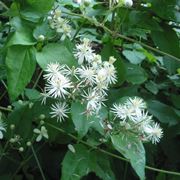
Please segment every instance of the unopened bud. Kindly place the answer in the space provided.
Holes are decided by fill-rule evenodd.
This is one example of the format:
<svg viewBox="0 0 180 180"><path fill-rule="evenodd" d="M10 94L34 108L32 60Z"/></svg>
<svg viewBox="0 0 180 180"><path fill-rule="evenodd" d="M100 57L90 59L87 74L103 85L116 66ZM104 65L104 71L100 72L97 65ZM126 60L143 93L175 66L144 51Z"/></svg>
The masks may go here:
<svg viewBox="0 0 180 180"><path fill-rule="evenodd" d="M32 145L32 144L29 140L26 144L28 147Z"/></svg>
<svg viewBox="0 0 180 180"><path fill-rule="evenodd" d="M18 103L22 105L23 103L23 101L22 100L18 100Z"/></svg>
<svg viewBox="0 0 180 180"><path fill-rule="evenodd" d="M41 114L39 117L40 120L43 120L47 117L43 114Z"/></svg>
<svg viewBox="0 0 180 180"><path fill-rule="evenodd" d="M15 143L17 141L13 138L12 138L8 141L11 143Z"/></svg>
<svg viewBox="0 0 180 180"><path fill-rule="evenodd" d="M133 3L133 1L131 0L125 0L124 3L125 6L128 7L132 7Z"/></svg>
<svg viewBox="0 0 180 180"><path fill-rule="evenodd" d="M84 4L85 6L89 6L91 2L91 0L84 0Z"/></svg>
<svg viewBox="0 0 180 180"><path fill-rule="evenodd" d="M24 150L23 146L22 148L21 146L19 149L19 152L23 152Z"/></svg>
<svg viewBox="0 0 180 180"><path fill-rule="evenodd" d="M11 124L10 127L11 130L14 130L15 129L15 125L13 124Z"/></svg>
<svg viewBox="0 0 180 180"><path fill-rule="evenodd" d="M40 122L40 125L43 125L44 123L44 121L42 119Z"/></svg>
<svg viewBox="0 0 180 180"><path fill-rule="evenodd" d="M10 110L13 108L11 107L13 106L9 105L6 107Z"/></svg>
<svg viewBox="0 0 180 180"><path fill-rule="evenodd" d="M117 60L112 56L109 58L109 63L112 64Z"/></svg>
<svg viewBox="0 0 180 180"><path fill-rule="evenodd" d="M42 42L43 41L45 40L45 36L43 35L39 35L38 37L38 41Z"/></svg>
<svg viewBox="0 0 180 180"><path fill-rule="evenodd" d="M68 148L72 153L75 153L76 152L74 146L70 144L69 143Z"/></svg>

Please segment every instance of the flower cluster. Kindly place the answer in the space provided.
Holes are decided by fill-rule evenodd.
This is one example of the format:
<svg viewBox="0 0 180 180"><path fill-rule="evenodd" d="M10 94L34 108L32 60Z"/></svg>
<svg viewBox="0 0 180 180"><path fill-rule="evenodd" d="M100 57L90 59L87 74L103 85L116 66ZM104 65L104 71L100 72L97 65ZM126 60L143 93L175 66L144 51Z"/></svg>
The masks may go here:
<svg viewBox="0 0 180 180"><path fill-rule="evenodd" d="M61 11L56 9L56 10L51 11L49 16L48 17L49 23L51 28L56 30L56 32L62 34L61 39L62 40L63 40L67 37L71 37L71 26L67 23L69 23L69 21L61 16L62 15Z"/></svg>
<svg viewBox="0 0 180 180"><path fill-rule="evenodd" d="M74 55L77 59L79 66L75 68L75 67L70 68L66 65L61 65L58 63L52 63L47 66L46 73L43 78L46 80L45 93L43 93L44 98L43 99L44 104L47 97L49 97L58 100L51 108L52 112L51 113L52 117L57 117L57 120L62 121L67 117L67 113L69 112L68 103L69 102L74 100L78 100L82 103L86 105L86 111L84 112L88 115L97 114L103 105L106 100L105 96L107 95L107 91L110 85L116 82L117 80L116 74L116 70L113 64L116 59L110 56L109 61L102 61L101 56L95 53L92 48L91 43L89 39L84 38L81 43L76 45L76 49L74 51Z"/></svg>
<svg viewBox="0 0 180 180"><path fill-rule="evenodd" d="M115 120L117 120L120 126L121 126L125 129L130 131L138 135L142 141L150 141L154 144L158 143L163 134L163 132L158 123L155 123L152 118L152 116L148 115L146 104L141 98L135 97L133 98L129 98L122 104L114 104L112 109L111 107L111 111L115 116Z"/></svg>

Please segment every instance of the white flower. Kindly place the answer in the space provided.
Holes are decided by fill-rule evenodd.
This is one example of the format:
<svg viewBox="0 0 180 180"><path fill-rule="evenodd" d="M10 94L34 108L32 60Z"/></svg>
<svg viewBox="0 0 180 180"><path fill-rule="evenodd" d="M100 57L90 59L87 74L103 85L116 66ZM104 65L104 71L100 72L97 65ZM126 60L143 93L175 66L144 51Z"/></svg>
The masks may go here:
<svg viewBox="0 0 180 180"><path fill-rule="evenodd" d="M68 117L67 113L69 113L68 105L64 102L63 103L59 102L60 103L57 103L53 105L52 104L51 110L53 111L49 114L53 115L51 116L52 118L57 117L57 121L63 122L61 121L65 120L63 119Z"/></svg>
<svg viewBox="0 0 180 180"><path fill-rule="evenodd" d="M93 51L91 47L91 41L89 39L85 38L84 38L81 44L76 45L76 49L74 53L74 55L78 60L78 64L80 64L80 65L85 61L89 63L92 62L94 55Z"/></svg>
<svg viewBox="0 0 180 180"><path fill-rule="evenodd" d="M32 131L37 134L38 134L37 139L36 137L36 142L42 141L41 140L43 137L47 139L49 138L47 131L47 130L43 125L40 130L36 128Z"/></svg>
<svg viewBox="0 0 180 180"><path fill-rule="evenodd" d="M136 113L141 115L141 110L143 110L147 108L147 106L143 99L138 97L133 97L135 98L128 98L128 99L125 103L126 106L132 109L134 109L134 110Z"/></svg>
<svg viewBox="0 0 180 180"><path fill-rule="evenodd" d="M96 62L98 66L99 65L103 62L102 61L101 55L97 54L94 54L93 61L95 64Z"/></svg>
<svg viewBox="0 0 180 180"><path fill-rule="evenodd" d="M136 115L135 111L131 108L129 108L125 106L120 104L118 105L119 104L114 104L112 109L111 107L111 113L112 111L115 115L117 117L124 121L128 119L132 120Z"/></svg>
<svg viewBox="0 0 180 180"><path fill-rule="evenodd" d="M87 5L85 4L89 5L91 2L91 0L74 0L76 3L81 5L83 4Z"/></svg>
<svg viewBox="0 0 180 180"><path fill-rule="evenodd" d="M79 79L77 75L78 75L78 68L75 68L74 65L71 69L69 66L65 65L65 68L62 70L62 74L66 76L69 76L74 77L72 76L76 77L76 79L80 80Z"/></svg>
<svg viewBox="0 0 180 180"><path fill-rule="evenodd" d="M152 141L153 144L155 144L159 142L163 135L163 132L158 123L152 123L154 124L144 127L144 130L147 135L147 139L150 139L148 140Z"/></svg>
<svg viewBox="0 0 180 180"><path fill-rule="evenodd" d="M42 100L41 104L44 104L45 106L46 102L46 99L50 97L46 91L46 88L44 88L44 92L40 93L41 97L42 95Z"/></svg>
<svg viewBox="0 0 180 180"><path fill-rule="evenodd" d="M107 76L107 70L104 68L102 68L97 71L96 81L99 82L104 82L106 80Z"/></svg>
<svg viewBox="0 0 180 180"><path fill-rule="evenodd" d="M45 69L46 73L44 76L45 79L50 80L59 76L60 73L64 68L63 64L61 67L59 63L50 63L49 65L48 63L46 70Z"/></svg>
<svg viewBox="0 0 180 180"><path fill-rule="evenodd" d="M150 116L147 114L149 113L143 110L139 111L138 112L136 111L135 110L136 115L132 118L134 119L130 119L136 123L141 123L146 122L146 124L151 122L152 120L152 116Z"/></svg>
<svg viewBox="0 0 180 180"><path fill-rule="evenodd" d="M80 77L80 78L87 82L87 83L91 85L95 83L96 81L95 76L96 78L95 74L95 70L91 67L80 66L82 67L80 68L78 68L78 73Z"/></svg>
<svg viewBox="0 0 180 180"><path fill-rule="evenodd" d="M64 40L66 36L67 37L71 37L71 26L67 23L69 23L69 21L61 17L61 11L59 10L54 10L56 11L51 11L51 15L49 16L48 17L49 23L51 28L56 30L57 33L62 33L61 41L62 40Z"/></svg>
<svg viewBox="0 0 180 180"><path fill-rule="evenodd" d="M117 81L116 72L116 71L113 65L109 65L111 66L108 66L104 69L106 69L106 82L109 84L113 84Z"/></svg>
<svg viewBox="0 0 180 180"><path fill-rule="evenodd" d="M53 97L55 98L59 97L61 98L65 98L65 95L68 95L69 93L67 90L73 87L72 84L68 78L63 75L59 73L60 74L56 77L48 81L48 83L46 87L47 92L48 90L48 95Z"/></svg>
<svg viewBox="0 0 180 180"><path fill-rule="evenodd" d="M3 139L3 131L6 132L6 124L0 119L0 139ZM1 118L1 117L0 117Z"/></svg>
<svg viewBox="0 0 180 180"><path fill-rule="evenodd" d="M82 4L82 1L84 0L74 0L74 2L78 4Z"/></svg>
<svg viewBox="0 0 180 180"><path fill-rule="evenodd" d="M85 90L83 95L82 95L85 99L85 100L87 103L87 111L88 111L97 112L95 113L99 112L99 109L100 111L102 105L104 105L103 101L105 101L105 98L101 95L99 94L95 91L91 89L88 89L88 92L85 92Z"/></svg>
<svg viewBox="0 0 180 180"><path fill-rule="evenodd" d="M106 95L107 95L106 91L108 90L108 84L104 81L100 82L96 82L96 86L94 87L94 91L98 91L96 92L100 93L105 96Z"/></svg>
<svg viewBox="0 0 180 180"><path fill-rule="evenodd" d="M128 7L132 7L133 3L133 1L131 0L125 0L124 3L125 6Z"/></svg>

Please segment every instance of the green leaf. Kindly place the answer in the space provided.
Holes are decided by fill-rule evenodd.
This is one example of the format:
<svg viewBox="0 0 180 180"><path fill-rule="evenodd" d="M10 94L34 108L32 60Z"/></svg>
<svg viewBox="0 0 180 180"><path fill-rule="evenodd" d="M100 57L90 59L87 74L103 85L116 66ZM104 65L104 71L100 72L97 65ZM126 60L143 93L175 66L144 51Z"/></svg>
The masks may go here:
<svg viewBox="0 0 180 180"><path fill-rule="evenodd" d="M154 81L150 81L145 84L146 89L147 89L152 93L156 95L158 93L159 89L158 90L158 85L153 82Z"/></svg>
<svg viewBox="0 0 180 180"><path fill-rule="evenodd" d="M129 27L132 26L131 28L138 27L143 29L152 30L161 30L161 28L155 18L153 18L152 14L147 11L142 11L132 10L129 15Z"/></svg>
<svg viewBox="0 0 180 180"><path fill-rule="evenodd" d="M25 46L13 46L9 48L8 49L6 58L7 74L8 92L11 99L11 100L15 100L23 91L26 86L30 81L34 72L36 64L35 59L35 50L33 47Z"/></svg>
<svg viewBox="0 0 180 180"><path fill-rule="evenodd" d="M147 80L147 75L144 70L144 69L139 66L132 64L126 64L126 80L131 83L134 84L141 84Z"/></svg>
<svg viewBox="0 0 180 180"><path fill-rule="evenodd" d="M169 57L165 56L164 55L163 61L164 65L167 70L168 74L172 75L175 74L176 74L177 70L180 66L180 62L173 59Z"/></svg>
<svg viewBox="0 0 180 180"><path fill-rule="evenodd" d="M21 10L20 8L21 17L29 21L34 22L38 22L40 19L42 17L48 13L52 8L55 0L20 0L21 2L20 1Z"/></svg>
<svg viewBox="0 0 180 180"><path fill-rule="evenodd" d="M152 6L152 10L160 17L168 21L171 21L180 22L180 14L177 8L175 8L176 4L177 6L179 5L179 1L177 0L151 0Z"/></svg>
<svg viewBox="0 0 180 180"><path fill-rule="evenodd" d="M121 153L124 156L128 159L129 159L131 164L133 168L136 172L140 178L142 180L146 179L145 178L145 151L142 142L133 134L129 134L125 135L122 133L121 133L117 135L112 135L111 138L112 143L115 149Z"/></svg>
<svg viewBox="0 0 180 180"><path fill-rule="evenodd" d="M137 96L138 94L138 87L137 85L133 85L135 86L124 87L116 89L112 89L109 91L108 98L108 103L110 107L117 99L122 98L125 96Z"/></svg>
<svg viewBox="0 0 180 180"><path fill-rule="evenodd" d="M125 50L122 52L125 57L133 64L140 64L146 57L143 53L136 50L131 51L129 50Z"/></svg>
<svg viewBox="0 0 180 180"><path fill-rule="evenodd" d="M89 116L87 117L85 113L86 109L86 107L85 105L80 103L81 102L74 102L76 103L72 103L71 109L71 113L72 119L76 129L77 130L80 137L82 137L87 134L88 131L91 127L98 131L99 133L104 134L104 131L100 123L101 123L101 121L107 118L107 114L108 114L106 109L104 108L101 109L98 115Z"/></svg>
<svg viewBox="0 0 180 180"><path fill-rule="evenodd" d="M82 145L76 145L74 147L75 149L75 153L74 153L70 151L67 152L62 163L62 175L61 180L80 180L83 176L87 175L91 172L95 172L97 176L104 180L115 180L115 177L111 169L109 161L107 157L101 153L99 153L95 151L90 151L89 149Z"/></svg>
<svg viewBox="0 0 180 180"><path fill-rule="evenodd" d="M22 20L18 17L14 17L10 22L11 26L15 29L15 33L14 31L8 38L8 40L6 46L7 47L14 45L34 45L36 42L32 35L32 30L27 23L28 22L26 22Z"/></svg>
<svg viewBox="0 0 180 180"><path fill-rule="evenodd" d="M160 122L164 123L168 123L169 125L173 125L177 124L179 120L179 116L176 113L172 107L155 100L149 100L148 102L147 100L148 108L149 112L155 116Z"/></svg>
<svg viewBox="0 0 180 180"><path fill-rule="evenodd" d="M30 100L36 100L40 99L41 95L40 96L40 92L35 89L30 89L26 88L25 90L25 94L28 98Z"/></svg>
<svg viewBox="0 0 180 180"><path fill-rule="evenodd" d="M33 115L30 108L29 107L28 103L23 103L25 104L19 104L14 108L13 112L8 115L8 119L7 122L8 124L7 135L9 139L12 135L12 130L10 129L10 125L13 124L15 125L14 134L20 135L23 139L24 142L31 138L32 136L32 125Z"/></svg>
<svg viewBox="0 0 180 180"><path fill-rule="evenodd" d="M33 34L34 38L38 39L39 36L42 35L44 36L46 40L53 39L51 38L55 37L56 34L55 33L50 27L48 23L49 22L43 22L43 23L39 25L34 29Z"/></svg>
<svg viewBox="0 0 180 180"><path fill-rule="evenodd" d="M153 31L151 32L151 36L156 46L160 47L158 48L177 57L180 57L180 51L179 40L177 35L175 31L173 30L168 26L164 26L163 29L163 31Z"/></svg>
<svg viewBox="0 0 180 180"><path fill-rule="evenodd" d="M173 104L176 108L180 109L180 95L175 95L173 93L170 97Z"/></svg>
<svg viewBox="0 0 180 180"><path fill-rule="evenodd" d="M72 52L69 51L64 44L50 43L48 45L43 48L41 52L37 52L36 54L36 58L38 63L41 67L41 68L45 69L49 63L54 62L54 63L57 62L61 64L65 64L69 66L69 67L76 66L77 66L77 62L73 55L72 56Z"/></svg>

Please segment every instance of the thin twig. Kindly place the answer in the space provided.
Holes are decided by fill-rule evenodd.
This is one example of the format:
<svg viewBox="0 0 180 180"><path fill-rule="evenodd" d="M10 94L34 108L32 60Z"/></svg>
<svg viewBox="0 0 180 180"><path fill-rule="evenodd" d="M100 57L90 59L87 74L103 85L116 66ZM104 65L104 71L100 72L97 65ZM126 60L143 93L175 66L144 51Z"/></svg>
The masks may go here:
<svg viewBox="0 0 180 180"><path fill-rule="evenodd" d="M0 4L4 9L9 10L9 9L4 2L0 1Z"/></svg>
<svg viewBox="0 0 180 180"><path fill-rule="evenodd" d="M31 154L31 155L26 158L28 159L26 159L20 163L20 164L12 176L11 179L15 179L14 178L16 175L21 169L33 156L33 154ZM36 152L40 151L42 147L43 147L45 143L41 145L36 151Z"/></svg>
<svg viewBox="0 0 180 180"><path fill-rule="evenodd" d="M44 70L41 70L33 86L33 89L35 89L42 75L43 71Z"/></svg>
<svg viewBox="0 0 180 180"><path fill-rule="evenodd" d="M77 141L91 148L99 151L112 157L128 162L130 162L129 160L120 156L107 151L95 146L93 146L82 140L70 133L68 133L64 130L49 123L45 123L49 126L59 131L60 132L65 134ZM170 171L156 168L149 166L145 166L146 169L150 169L149 170L163 173L168 174L179 176L180 176L180 173L178 172Z"/></svg>
<svg viewBox="0 0 180 180"><path fill-rule="evenodd" d="M32 151L37 164L41 174L43 180L47 180L46 179L41 166L35 151L32 145L31 147Z"/></svg>
<svg viewBox="0 0 180 180"><path fill-rule="evenodd" d="M0 106L0 110L12 112L12 109L7 108Z"/></svg>
<svg viewBox="0 0 180 180"><path fill-rule="evenodd" d="M110 34L114 37L118 37L126 40L130 42L137 43L146 48L151 50L164 56L167 56L177 61L180 61L180 58L178 58L174 56L171 54L165 52L153 47L142 42L126 36L119 33L117 33L113 31L112 31L103 24L87 16L79 14L67 12L63 12L63 13L68 14L73 16L77 16L83 18L87 20L91 23L97 27L100 27Z"/></svg>

